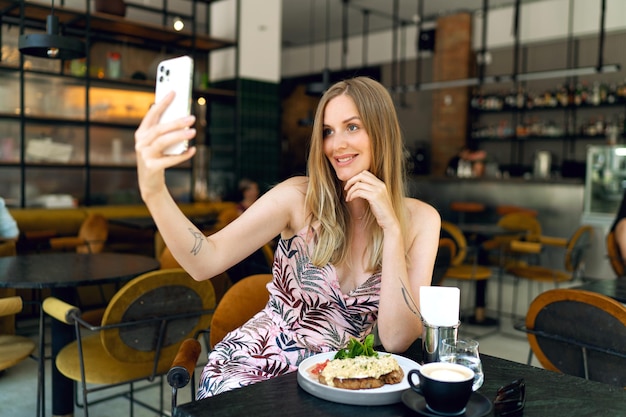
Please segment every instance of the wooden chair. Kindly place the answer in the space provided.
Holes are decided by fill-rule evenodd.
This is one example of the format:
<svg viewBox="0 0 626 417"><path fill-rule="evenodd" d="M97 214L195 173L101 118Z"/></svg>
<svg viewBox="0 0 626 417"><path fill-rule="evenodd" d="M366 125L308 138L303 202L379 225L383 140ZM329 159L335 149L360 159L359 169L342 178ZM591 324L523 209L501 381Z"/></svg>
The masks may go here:
<svg viewBox="0 0 626 417"><path fill-rule="evenodd" d="M478 254L474 253L468 258L469 249L466 238L459 227L448 221L442 221L442 238L449 238L455 243L455 255L441 282L450 279L461 281L484 281L489 279L492 275L492 270L490 267L478 264ZM470 296L473 291L468 291L468 303L472 302Z"/></svg>
<svg viewBox="0 0 626 417"><path fill-rule="evenodd" d="M550 283L557 287L562 283L569 282L581 277L584 270L584 255L587 249L592 245L593 228L587 224L578 228L569 239L541 236L538 241L532 242L515 240L510 243L510 251L523 256L527 255L538 256L546 246L560 247L565 250L564 257L564 269L555 269L540 265L526 265L522 263L506 267L506 272L514 277L513 312L514 317L517 312L517 289L521 279L529 281L528 292L528 302L530 302L532 289L530 283L535 281L538 285Z"/></svg>
<svg viewBox="0 0 626 417"><path fill-rule="evenodd" d="M130 415L133 415L133 408L135 403L163 415L163 403L158 407L141 401L134 396L134 383L147 380L152 382L158 377L166 374L180 346L186 338L194 337L202 329L208 329L216 303L214 290L210 281L194 281L183 269L166 269L142 274L129 282L116 293L106 308L101 325L95 327L82 319L80 309L52 297L46 298L43 304L44 311L55 319L73 326L76 334L76 340L63 348L57 355L56 366L61 373L81 385L82 403L77 397L77 405L83 407L87 417L90 403L88 396L96 392L123 385L129 385L129 391L117 392L106 399L124 395L130 399ZM104 400L99 398L90 404ZM87 329L89 334L82 335Z"/></svg>
<svg viewBox="0 0 626 417"><path fill-rule="evenodd" d="M274 257L274 249L272 246L271 242L270 242L266 244L261 248L266 261L271 271L273 267Z"/></svg>
<svg viewBox="0 0 626 417"><path fill-rule="evenodd" d="M16 365L31 355L34 351L36 347L36 343L29 338L22 336L11 334L0 334L0 371L1 371ZM21 312L23 307L23 302L21 297L17 296L10 296L12 297L0 298L0 317L13 316Z"/></svg>
<svg viewBox="0 0 626 417"><path fill-rule="evenodd" d="M70 249L74 250L78 253L99 253L103 251L108 235L108 223L105 217L96 213L90 213L82 223L77 236L56 237L49 239L50 247L55 250L66 250Z"/></svg>
<svg viewBox="0 0 626 417"><path fill-rule="evenodd" d="M508 232L494 236L481 244L481 248L487 255L486 262L500 268L511 267L520 263L524 265L528 264L528 259L521 260L518 254L513 253L510 249L511 242L516 240L534 242L538 241L542 235L542 228L541 224L535 216L524 211L515 211L504 215L498 220L497 226Z"/></svg>
<svg viewBox="0 0 626 417"><path fill-rule="evenodd" d="M0 334L15 334L15 314L8 314L0 318ZM0 257L11 256L17 255L16 242L15 240L0 240ZM17 291L12 288L0 288L0 298L16 296Z"/></svg>
<svg viewBox="0 0 626 417"><path fill-rule="evenodd" d="M272 274L256 274L244 278L233 285L226 293L213 314L209 331L210 337L210 350L231 331L236 329L242 325L265 307L269 299L269 294L266 288L267 284L272 280ZM201 351L200 343L194 338L186 341L181 347L168 373L167 378L169 384L172 388L172 410L176 409L177 399L177 390L186 386L193 378L194 371L198 360L198 356ZM192 399L195 399L195 385L192 381L191 389L192 393Z"/></svg>
<svg viewBox="0 0 626 417"><path fill-rule="evenodd" d="M541 294L533 300L526 315L525 325L519 325L515 328L526 332L530 347L529 362L533 353L544 368L551 370L581 377L591 380L626 388L626 306L611 298L595 292L573 289L552 289Z"/></svg>
<svg viewBox="0 0 626 417"><path fill-rule="evenodd" d="M36 416L45 416L45 406L44 343L42 317L40 313L39 334L39 344L36 355L33 354L38 345L30 338L13 334L5 334L0 331L0 372L18 364L29 357L37 361L38 366L37 389L37 407ZM22 311L24 304L23 300L20 296L0 297L0 317L14 316Z"/></svg>
<svg viewBox="0 0 626 417"><path fill-rule="evenodd" d="M622 257L616 240L614 231L610 231L607 235L606 240L606 247L610 264L617 277L623 277L625 272L626 266Z"/></svg>

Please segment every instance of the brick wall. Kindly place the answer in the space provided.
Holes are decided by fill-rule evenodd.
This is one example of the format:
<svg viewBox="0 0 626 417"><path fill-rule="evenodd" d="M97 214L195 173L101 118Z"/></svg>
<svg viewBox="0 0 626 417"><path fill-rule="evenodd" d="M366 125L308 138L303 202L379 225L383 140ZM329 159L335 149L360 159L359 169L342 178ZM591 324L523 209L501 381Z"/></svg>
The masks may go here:
<svg viewBox="0 0 626 417"><path fill-rule="evenodd" d="M468 128L468 109L469 91L468 86L435 90L432 96L432 120L431 125L432 173L436 175L443 175L449 160L458 153L461 148L465 146ZM433 62L433 81L443 81L468 78L472 76L471 72L472 54L471 47L472 25L471 15L466 13L440 17L437 24L435 47Z"/></svg>

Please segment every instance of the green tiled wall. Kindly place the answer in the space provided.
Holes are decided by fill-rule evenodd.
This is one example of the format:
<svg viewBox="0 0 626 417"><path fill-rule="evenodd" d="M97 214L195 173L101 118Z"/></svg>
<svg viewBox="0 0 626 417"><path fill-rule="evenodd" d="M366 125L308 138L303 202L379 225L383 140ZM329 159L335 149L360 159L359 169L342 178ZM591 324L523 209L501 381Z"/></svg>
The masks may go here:
<svg viewBox="0 0 626 417"><path fill-rule="evenodd" d="M223 181L226 188L234 187L237 180L244 177L256 180L263 188L273 185L279 180L280 148L281 144L280 133L280 123L281 113L279 84L244 79L239 81L239 113L236 109L237 103L212 103L209 112L209 140L212 152L210 172L212 177L211 182ZM233 81L213 85L219 88L232 88ZM239 140L235 137L239 132Z"/></svg>

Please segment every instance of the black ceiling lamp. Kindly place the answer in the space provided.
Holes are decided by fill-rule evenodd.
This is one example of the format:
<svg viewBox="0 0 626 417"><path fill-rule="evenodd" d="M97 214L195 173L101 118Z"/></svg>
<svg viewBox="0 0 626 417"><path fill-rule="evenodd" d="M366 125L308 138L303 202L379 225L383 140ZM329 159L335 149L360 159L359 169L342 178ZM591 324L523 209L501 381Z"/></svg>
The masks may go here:
<svg viewBox="0 0 626 417"><path fill-rule="evenodd" d="M58 35L59 22L58 17L54 15L54 0L52 0L52 5L51 14L47 16L46 23L46 34L28 34L20 35L18 43L19 50L22 54L45 58L54 59L70 60L85 57L85 46L80 40L73 38Z"/></svg>

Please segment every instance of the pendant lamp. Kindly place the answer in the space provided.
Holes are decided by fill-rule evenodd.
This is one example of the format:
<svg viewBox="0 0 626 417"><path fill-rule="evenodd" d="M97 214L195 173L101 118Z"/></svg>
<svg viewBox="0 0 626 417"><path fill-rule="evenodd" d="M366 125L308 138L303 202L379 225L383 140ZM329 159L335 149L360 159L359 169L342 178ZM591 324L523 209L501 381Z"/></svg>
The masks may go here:
<svg viewBox="0 0 626 417"><path fill-rule="evenodd" d="M51 14L47 16L46 22L47 34L30 34L20 35L18 43L19 50L22 54L52 59L57 59L68 60L85 57L85 46L81 41L75 38L66 37L58 35L58 30L59 24L58 17L54 15L54 0L52 4Z"/></svg>

